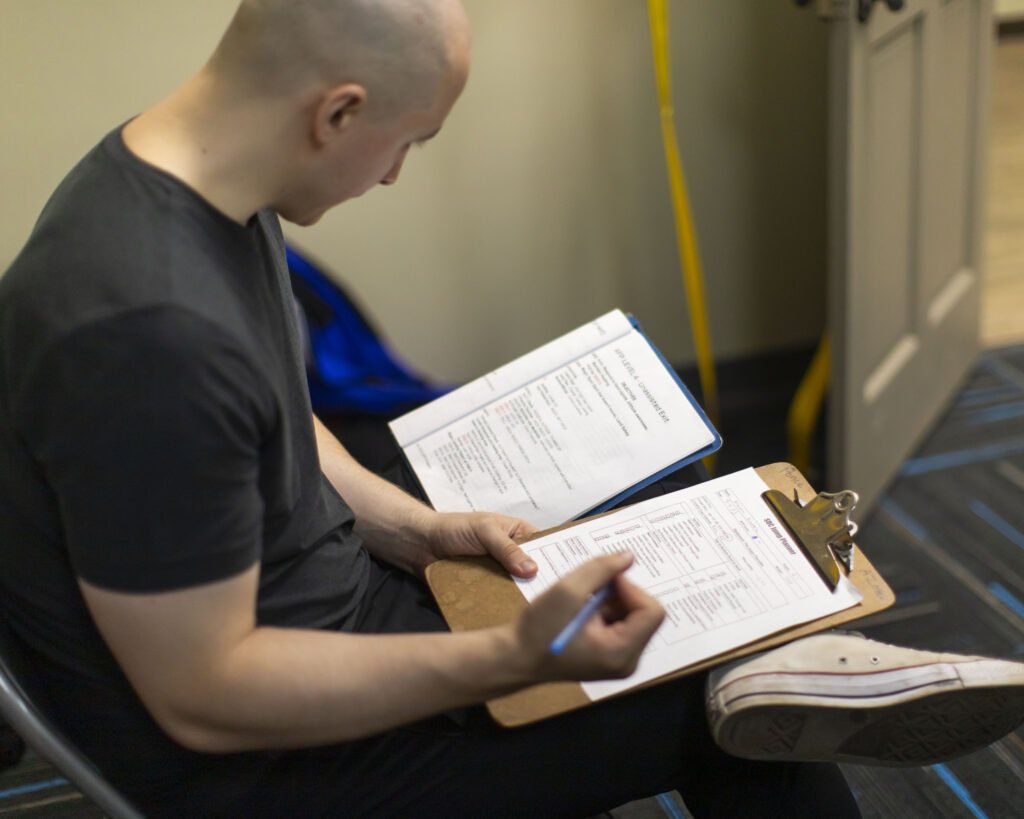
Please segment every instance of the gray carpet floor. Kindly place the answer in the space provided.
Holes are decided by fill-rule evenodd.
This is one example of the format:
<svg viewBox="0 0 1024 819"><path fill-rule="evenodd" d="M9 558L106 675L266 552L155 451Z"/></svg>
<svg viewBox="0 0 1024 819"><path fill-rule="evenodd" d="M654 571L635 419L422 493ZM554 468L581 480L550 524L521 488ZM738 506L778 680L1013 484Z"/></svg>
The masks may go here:
<svg viewBox="0 0 1024 819"><path fill-rule="evenodd" d="M914 647L1024 659L1024 346L990 351L982 355L970 379L943 419L907 462L858 535L858 543L898 595L895 607L860 623L859 629L874 638ZM844 770L866 817L1024 817L1024 730L1020 729L987 749L944 765L902 770L846 766Z"/></svg>

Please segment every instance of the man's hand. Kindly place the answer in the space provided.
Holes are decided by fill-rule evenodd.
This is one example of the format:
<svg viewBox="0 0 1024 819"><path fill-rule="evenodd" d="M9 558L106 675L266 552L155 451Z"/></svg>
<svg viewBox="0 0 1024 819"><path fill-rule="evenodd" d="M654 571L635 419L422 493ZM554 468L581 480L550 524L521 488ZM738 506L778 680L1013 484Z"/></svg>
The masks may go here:
<svg viewBox="0 0 1024 819"><path fill-rule="evenodd" d="M442 558L463 555L493 555L511 574L530 578L537 570L513 539L538 531L525 521L503 515L484 513L438 513L397 487L359 465L323 424L314 416L313 420L323 472L356 514L356 532L363 538L367 549L378 558L410 573L421 575L430 563Z"/></svg>
<svg viewBox="0 0 1024 819"><path fill-rule="evenodd" d="M600 556L580 566L543 594L521 615L515 626L517 638L525 656L535 663L531 672L544 679L588 680L626 677L634 671L642 651L663 620L665 613L658 601L625 578L624 574L634 560L630 553ZM584 605L590 596L609 581L613 582L613 592L597 614L592 617L557 656L549 652L550 643Z"/></svg>
<svg viewBox="0 0 1024 819"><path fill-rule="evenodd" d="M491 555L511 574L525 578L531 577L537 572L537 566L526 554L515 540L538 531L536 527L521 519L499 514L480 512L466 513L438 513L433 519L426 535L430 552L435 559L464 555Z"/></svg>

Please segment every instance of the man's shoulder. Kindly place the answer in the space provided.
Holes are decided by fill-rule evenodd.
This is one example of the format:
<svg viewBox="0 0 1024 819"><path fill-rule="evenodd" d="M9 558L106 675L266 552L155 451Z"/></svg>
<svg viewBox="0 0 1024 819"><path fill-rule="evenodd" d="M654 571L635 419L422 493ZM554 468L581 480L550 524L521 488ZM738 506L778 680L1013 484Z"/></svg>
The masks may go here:
<svg viewBox="0 0 1024 819"><path fill-rule="evenodd" d="M64 178L45 205L23 249L1 280L0 301L14 299L71 299L78 303L92 298L146 300L188 299L192 291L188 281L217 275L221 267L248 263L254 252L253 231L232 222L181 181L131 154L117 129L104 137Z"/></svg>
<svg viewBox="0 0 1024 819"><path fill-rule="evenodd" d="M78 163L53 194L24 248L0 281L0 343L19 350L18 359L24 362L80 332L101 333L128 326L145 333L145 323L135 325L129 317L149 314L180 323L190 316L196 328L212 331L213 326L235 337L239 344L251 347L255 336L249 311L252 270L261 264L259 242L251 229L229 223L184 185L130 155L115 130ZM261 220L256 229L267 231Z"/></svg>
<svg viewBox="0 0 1024 819"><path fill-rule="evenodd" d="M59 335L51 333L34 345L25 345L25 351L31 353L14 373L21 376L8 381L12 396L17 396L23 382L41 380L61 383L60 391L74 393L81 387L108 389L114 385L122 392L134 386L149 390L159 385L164 390L185 389L187 384L198 393L205 387L214 388L229 370L235 386L252 390L264 383L259 362L249 347L228 327L199 312L178 304L167 303L142 306L79 321Z"/></svg>

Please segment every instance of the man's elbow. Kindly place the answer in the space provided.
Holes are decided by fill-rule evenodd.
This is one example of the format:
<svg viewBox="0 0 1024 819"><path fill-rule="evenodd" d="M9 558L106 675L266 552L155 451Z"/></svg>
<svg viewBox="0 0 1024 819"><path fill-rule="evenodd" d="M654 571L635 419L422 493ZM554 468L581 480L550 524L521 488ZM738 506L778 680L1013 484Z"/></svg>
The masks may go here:
<svg viewBox="0 0 1024 819"><path fill-rule="evenodd" d="M231 728L203 715L195 713L193 709L164 706L149 709L152 717L167 736L182 747L194 752L210 754L222 754L265 749L267 745L256 742L251 734Z"/></svg>

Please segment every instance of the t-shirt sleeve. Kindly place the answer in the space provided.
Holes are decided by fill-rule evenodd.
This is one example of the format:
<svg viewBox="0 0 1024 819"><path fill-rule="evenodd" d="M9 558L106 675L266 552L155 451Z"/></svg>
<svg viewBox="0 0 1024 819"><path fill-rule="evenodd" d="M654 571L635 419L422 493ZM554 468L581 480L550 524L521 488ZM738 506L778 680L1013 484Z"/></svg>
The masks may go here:
<svg viewBox="0 0 1024 819"><path fill-rule="evenodd" d="M224 579L245 570L259 559L263 514L259 474L260 445L276 418L269 386L224 330L185 309L166 307L130 313L83 327L60 341L38 362L17 398L19 425L55 497L73 572L94 585L119 591L144 592L171 590Z"/></svg>

